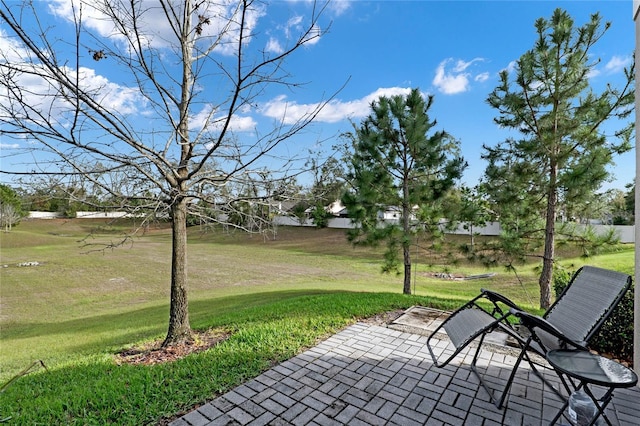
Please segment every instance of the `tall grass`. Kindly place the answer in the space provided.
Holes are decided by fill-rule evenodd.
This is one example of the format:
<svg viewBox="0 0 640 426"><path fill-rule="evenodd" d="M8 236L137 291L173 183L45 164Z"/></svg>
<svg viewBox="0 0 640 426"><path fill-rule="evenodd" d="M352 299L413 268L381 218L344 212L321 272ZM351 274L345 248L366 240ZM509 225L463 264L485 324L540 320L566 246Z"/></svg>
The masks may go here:
<svg viewBox="0 0 640 426"><path fill-rule="evenodd" d="M189 247L190 313L193 328L231 330L231 337L211 350L171 363L153 366L117 365L113 354L129 346L162 338L168 321L170 234L165 228L151 229L117 250L95 251L85 243L116 243L130 225L78 220L26 222L2 237L1 268L2 297L0 349L0 382L4 382L35 360L42 360L49 369L20 378L0 394L0 419L11 416L16 424L149 424L192 407L256 375L274 363L290 357L350 323L381 312L420 304L452 309L476 294L480 287L493 288L534 309L537 302L536 266L522 267L523 284L499 268L490 280L453 281L434 279L430 272L452 269L436 257L424 254L415 257L415 296L401 296L402 277L381 275L378 250L352 248L339 230L280 229L275 241L243 234L203 233L195 228L190 230ZM589 263L632 272L633 250L590 259ZM468 275L488 272L481 266L461 264L454 269ZM39 262L39 266L18 267L19 262Z"/></svg>

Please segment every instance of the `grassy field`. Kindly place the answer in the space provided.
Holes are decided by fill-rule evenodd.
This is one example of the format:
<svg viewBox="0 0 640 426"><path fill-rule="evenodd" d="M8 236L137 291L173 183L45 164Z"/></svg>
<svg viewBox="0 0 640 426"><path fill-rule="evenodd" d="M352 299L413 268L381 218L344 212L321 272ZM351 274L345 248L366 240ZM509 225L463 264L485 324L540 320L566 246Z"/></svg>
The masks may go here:
<svg viewBox="0 0 640 426"><path fill-rule="evenodd" d="M1 394L0 419L12 416L16 424L151 424L202 402L289 357L360 318L391 310L419 304L451 309L478 293L480 286L497 290L534 310L538 299L535 264L519 269L522 286L512 274L498 268L491 279L456 281L433 278L433 272L446 272L468 275L490 272L481 266L464 264L453 266L434 254L418 253L415 259L415 296L401 296L402 277L380 274L379 250L352 247L346 242L343 231L280 227L275 240L241 233L205 232L197 228L190 229L189 252L190 313L192 327L199 330L214 329L231 332L231 337L213 349L173 363L155 366L116 365L114 354L130 346L162 338L168 322L170 266L170 232L164 227L151 228L115 250L99 250L103 243L119 243L128 224L115 225L93 220L27 221L2 236L0 265L1 302L0 317L0 384L39 359L49 368L18 379ZM633 273L633 246L622 246L614 253L588 258L588 263ZM578 268L585 260L574 258L565 263ZM26 262L38 262L38 266L18 266Z"/></svg>

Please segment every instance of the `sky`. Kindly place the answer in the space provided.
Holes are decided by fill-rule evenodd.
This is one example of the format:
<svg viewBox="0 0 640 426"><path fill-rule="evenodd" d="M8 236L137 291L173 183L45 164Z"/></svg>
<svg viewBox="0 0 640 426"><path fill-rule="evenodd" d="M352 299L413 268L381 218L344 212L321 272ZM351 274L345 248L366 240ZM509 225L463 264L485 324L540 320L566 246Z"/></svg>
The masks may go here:
<svg viewBox="0 0 640 426"><path fill-rule="evenodd" d="M429 116L437 121L437 129L445 130L459 140L462 154L469 165L463 176L463 183L473 187L481 178L487 163L481 159L483 145L493 146L510 135L492 122L497 112L486 103L487 95L498 85L498 72L510 68L519 57L533 46L536 35L534 24L539 17L550 18L555 8L566 9L579 27L596 11L612 26L591 52L602 60L589 80L595 91L609 83L620 88L623 82L623 68L631 65L635 39L631 0L586 1L394 1L336 0L329 5L319 23L320 37L315 38L287 60L285 67L294 80L306 83L292 90L279 86L272 86L257 99L255 109L240 111L233 128L241 137L284 117L285 122L332 96L308 132L285 143L279 149L292 155L314 149L330 153L332 146L341 142L340 134L351 129L369 114L371 102L383 95L405 94L413 87L435 97ZM274 55L286 46L288 36L305 23L312 10L310 1L280 1L269 3L253 18L258 35L251 43L257 48ZM82 72L86 81L99 81L102 87L114 87L113 93L104 104L127 114L145 116L145 103L121 71L112 69L108 61L86 61ZM67 0L43 1L39 18L62 37L72 35ZM16 154L27 142L8 138L0 129L1 171L17 170L29 162ZM617 158L611 170L614 180L602 187L622 189L635 178L635 154L631 152ZM6 53L17 46L0 24L0 50L5 58L13 59ZM211 106L203 105L201 110L193 111L193 125L211 112ZM106 32L105 23L96 18L94 30ZM10 182L11 175L0 174L0 182ZM224 58L226 53L220 50L219 57Z"/></svg>

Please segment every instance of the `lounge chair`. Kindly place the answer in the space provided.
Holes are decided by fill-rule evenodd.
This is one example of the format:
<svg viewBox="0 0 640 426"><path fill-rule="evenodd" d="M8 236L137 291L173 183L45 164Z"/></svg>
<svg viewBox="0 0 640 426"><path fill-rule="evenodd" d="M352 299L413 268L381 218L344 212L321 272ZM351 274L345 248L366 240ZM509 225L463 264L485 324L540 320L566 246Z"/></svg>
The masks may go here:
<svg viewBox="0 0 640 426"><path fill-rule="evenodd" d="M528 351L544 357L548 350L574 348L586 350L589 341L598 331L611 314L631 285L631 277L625 274L591 266L584 266L575 273L567 287L542 317L532 315L524 311L509 299L495 292L483 289L480 294L449 316L428 338L427 345L436 367L444 367L460 353L470 343L478 339L477 348L470 366L479 379L481 384L488 392L492 402L499 408L503 406L512 384L519 365L524 360L529 362L534 372L545 382L543 375L537 369L535 360L529 356ZM513 337L520 347L520 352L501 395L495 395L476 368L479 352L487 334L496 330L500 330ZM436 356L435 346L436 335L441 335L444 329L454 348L453 352L444 349ZM556 393L560 394L556 387L550 386Z"/></svg>

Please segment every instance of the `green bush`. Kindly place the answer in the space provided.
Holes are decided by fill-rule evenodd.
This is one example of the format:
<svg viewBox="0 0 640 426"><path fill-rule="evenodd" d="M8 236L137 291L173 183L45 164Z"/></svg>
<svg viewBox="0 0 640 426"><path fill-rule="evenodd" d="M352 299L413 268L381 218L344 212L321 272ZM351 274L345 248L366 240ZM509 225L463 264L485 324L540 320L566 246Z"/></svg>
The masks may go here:
<svg viewBox="0 0 640 426"><path fill-rule="evenodd" d="M610 318L605 323L598 334L591 340L591 347L598 352L610 354L616 358L629 361L633 360L633 341L634 319L634 283L615 310Z"/></svg>
<svg viewBox="0 0 640 426"><path fill-rule="evenodd" d="M618 359L631 361L633 357L634 300L634 283L610 317L604 324L600 330L590 342L590 348L600 353L609 354ZM556 297L560 295L571 279L574 273L563 269L555 268L553 278L553 285Z"/></svg>
<svg viewBox="0 0 640 426"><path fill-rule="evenodd" d="M316 228L327 228L329 221L333 216L332 214L325 209L323 205L319 204L318 203L311 213Z"/></svg>
<svg viewBox="0 0 640 426"><path fill-rule="evenodd" d="M557 299L558 295L559 296L569 283L573 275L573 272L555 267L553 271L553 288Z"/></svg>

